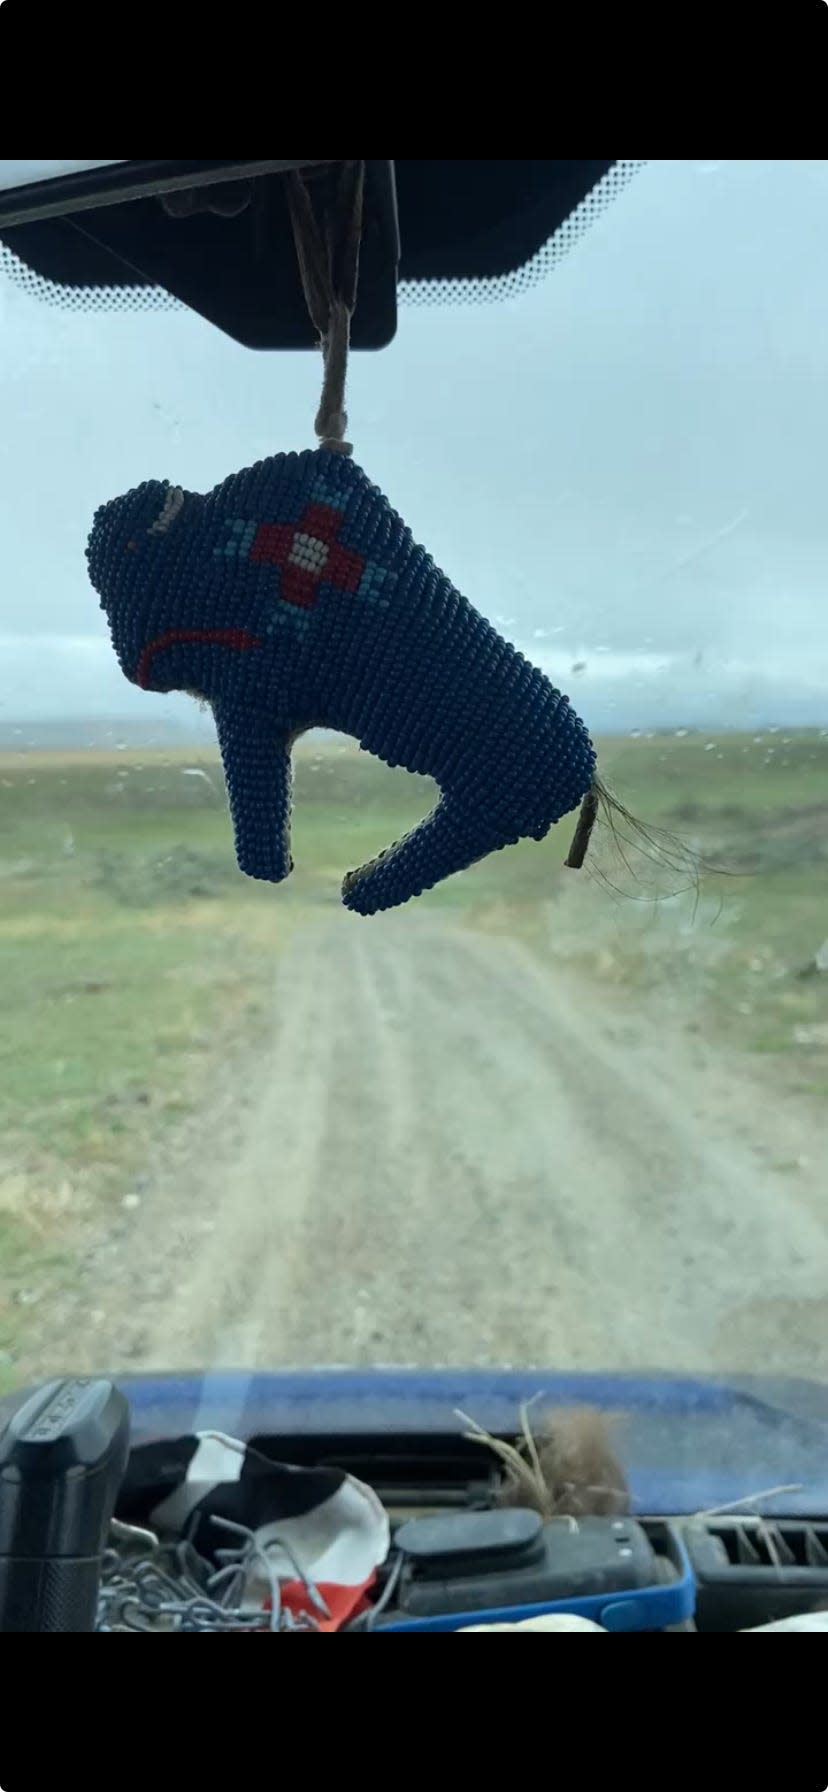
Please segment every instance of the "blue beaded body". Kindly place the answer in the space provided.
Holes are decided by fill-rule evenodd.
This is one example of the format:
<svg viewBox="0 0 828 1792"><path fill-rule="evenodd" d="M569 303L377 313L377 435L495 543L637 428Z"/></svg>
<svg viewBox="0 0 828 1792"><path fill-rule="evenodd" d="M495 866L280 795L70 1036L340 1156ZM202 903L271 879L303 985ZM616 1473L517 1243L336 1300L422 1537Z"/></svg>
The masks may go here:
<svg viewBox="0 0 828 1792"><path fill-rule="evenodd" d="M498 848L524 837L540 838L579 803L593 782L596 756L586 730L564 696L478 613L441 572L363 471L345 456L317 450L276 456L232 476L204 496L152 480L100 507L86 547L90 577L102 600L121 667L129 679L155 691L187 690L208 699L215 716L241 870L278 883L290 870L290 755L293 738L314 725L337 729L389 764L434 778L442 795L433 813L400 842L344 880L345 904L364 915L395 906Z"/></svg>

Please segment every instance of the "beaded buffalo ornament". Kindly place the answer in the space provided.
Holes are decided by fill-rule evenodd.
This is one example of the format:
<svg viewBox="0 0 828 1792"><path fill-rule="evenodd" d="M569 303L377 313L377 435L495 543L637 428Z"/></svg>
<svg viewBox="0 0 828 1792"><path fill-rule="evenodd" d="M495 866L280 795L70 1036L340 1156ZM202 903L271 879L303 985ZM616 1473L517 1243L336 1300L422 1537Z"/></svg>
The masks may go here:
<svg viewBox="0 0 828 1792"><path fill-rule="evenodd" d="M86 552L91 580L100 595L122 670L131 681L154 692L189 691L207 700L215 717L241 870L277 883L290 873L291 745L302 731L321 726L346 733L387 763L432 777L441 795L432 813L400 841L343 880L345 906L363 915L394 907L488 854L523 838L540 839L594 790L596 756L585 728L567 700L451 584L363 471L345 454L324 448L274 456L232 476L204 495L150 480L97 511Z"/></svg>

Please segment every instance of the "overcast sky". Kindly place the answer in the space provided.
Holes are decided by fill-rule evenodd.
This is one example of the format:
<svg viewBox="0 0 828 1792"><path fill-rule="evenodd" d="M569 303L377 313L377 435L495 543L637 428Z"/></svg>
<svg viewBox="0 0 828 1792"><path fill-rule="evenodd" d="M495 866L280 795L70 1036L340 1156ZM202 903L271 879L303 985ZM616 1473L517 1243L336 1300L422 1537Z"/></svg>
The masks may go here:
<svg viewBox="0 0 828 1792"><path fill-rule="evenodd" d="M386 352L353 357L349 407L355 454L456 584L565 687L595 729L703 722L745 724L828 721L828 162L651 162L544 282L505 304L401 309L397 339ZM254 355L189 313L72 314L35 301L0 278L0 720L148 715L148 705L182 704L133 691L118 671L82 554L97 503L153 475L201 490L270 452L310 445L320 369L313 355Z"/></svg>

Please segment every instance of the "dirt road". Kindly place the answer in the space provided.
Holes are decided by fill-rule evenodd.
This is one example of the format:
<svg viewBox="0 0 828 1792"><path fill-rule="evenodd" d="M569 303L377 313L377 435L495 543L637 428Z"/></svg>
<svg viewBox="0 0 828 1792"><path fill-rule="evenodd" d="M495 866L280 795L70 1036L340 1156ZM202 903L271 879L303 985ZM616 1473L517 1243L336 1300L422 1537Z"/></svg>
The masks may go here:
<svg viewBox="0 0 828 1792"><path fill-rule="evenodd" d="M271 1041L256 1064L228 1062L214 1101L98 1259L104 1301L93 1352L120 1364L457 1363L828 1372L828 1232L821 1184L824 1131L803 1109L774 1113L767 1090L703 1042L608 1005L600 991L546 970L519 944L407 913L362 923L337 913L302 930L277 967Z"/></svg>

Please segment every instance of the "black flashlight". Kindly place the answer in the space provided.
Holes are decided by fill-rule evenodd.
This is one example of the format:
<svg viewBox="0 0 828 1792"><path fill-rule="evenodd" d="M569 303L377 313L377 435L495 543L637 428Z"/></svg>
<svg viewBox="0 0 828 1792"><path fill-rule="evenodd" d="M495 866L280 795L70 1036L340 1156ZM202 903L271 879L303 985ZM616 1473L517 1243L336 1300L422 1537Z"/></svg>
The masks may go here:
<svg viewBox="0 0 828 1792"><path fill-rule="evenodd" d="M129 1450L129 1407L124 1394L108 1379L73 1377L51 1382L29 1397L13 1415L0 1436L0 1633L41 1632L92 1632L95 1625L103 1553Z"/></svg>

